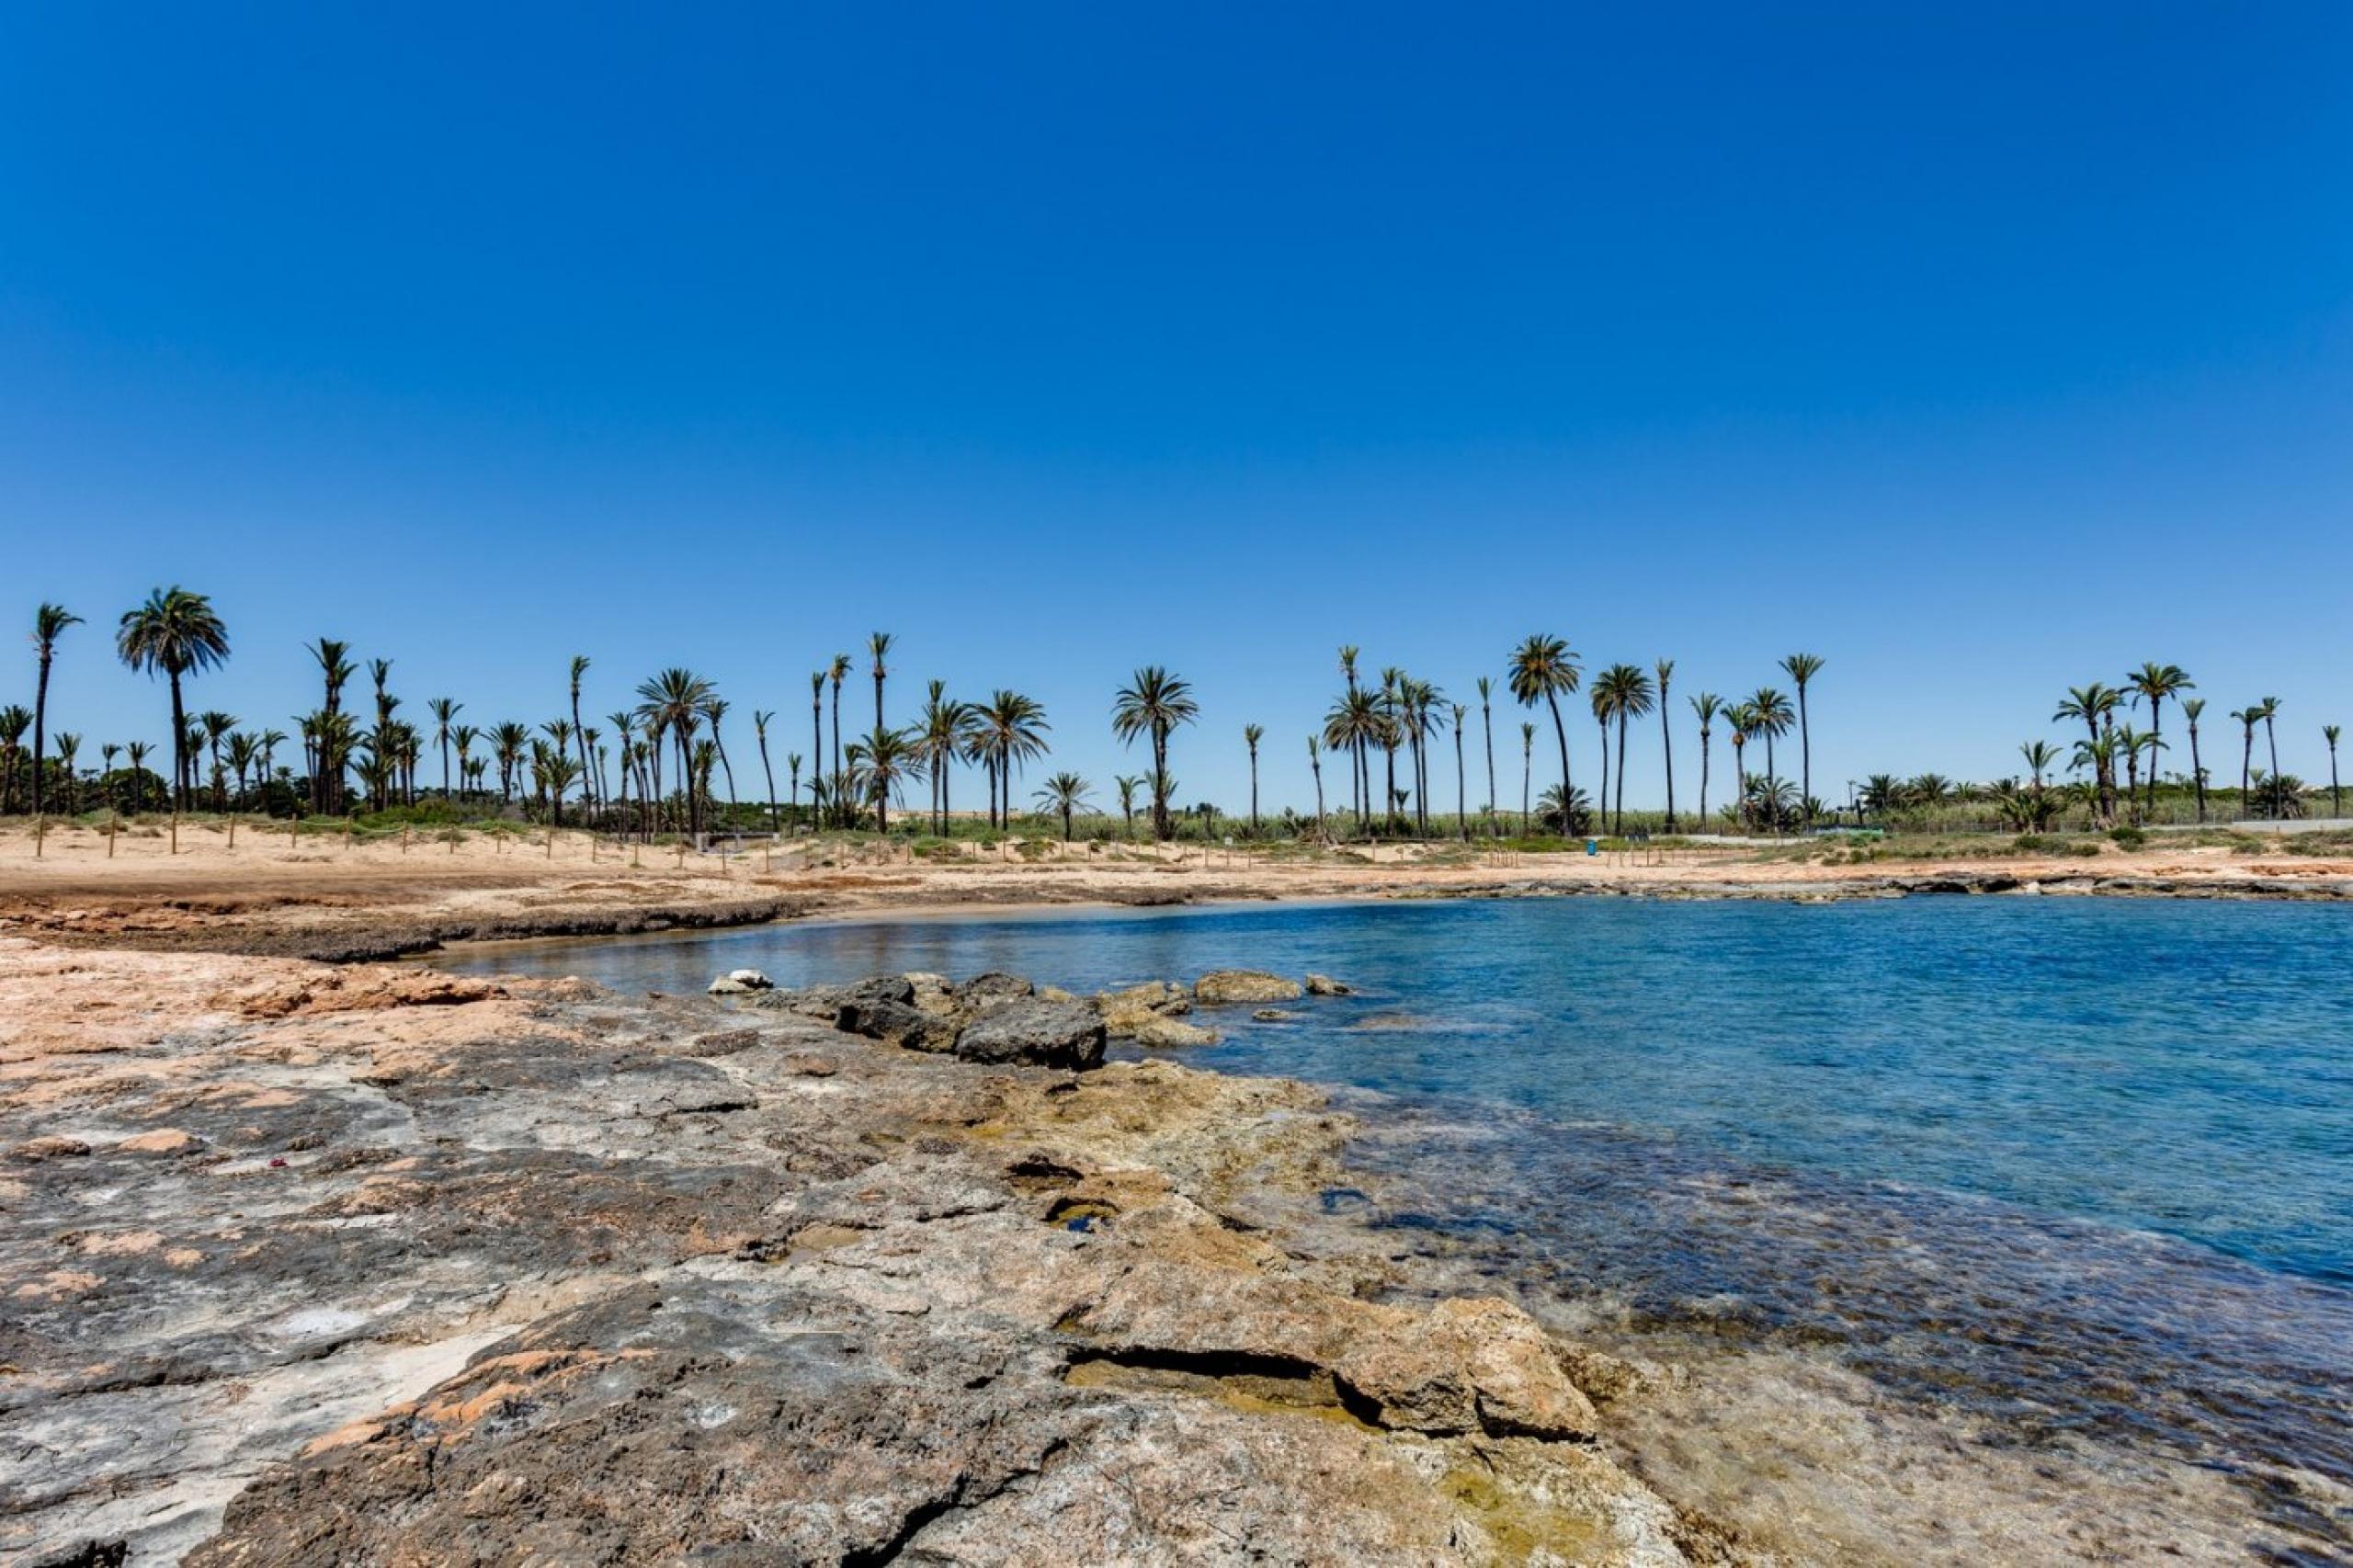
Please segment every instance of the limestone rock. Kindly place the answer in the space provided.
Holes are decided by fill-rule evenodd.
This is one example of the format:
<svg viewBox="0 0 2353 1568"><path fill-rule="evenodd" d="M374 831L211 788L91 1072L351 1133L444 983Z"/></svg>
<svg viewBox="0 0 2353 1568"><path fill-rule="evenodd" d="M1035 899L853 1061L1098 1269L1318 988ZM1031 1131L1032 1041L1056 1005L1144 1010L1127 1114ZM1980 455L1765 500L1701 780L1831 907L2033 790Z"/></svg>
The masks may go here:
<svg viewBox="0 0 2353 1568"><path fill-rule="evenodd" d="M1152 982L1118 991L1100 994L1094 999L1110 1035L1115 1038L1131 1037L1149 1019L1184 1016L1191 1011L1193 1002L1185 988L1167 982Z"/></svg>
<svg viewBox="0 0 2353 1568"><path fill-rule="evenodd" d="M997 971L988 971L969 980L956 989L957 1001L965 1008L977 1011L1002 1003L1028 998L1033 995L1035 988L1031 982L1024 978Z"/></svg>
<svg viewBox="0 0 2353 1568"><path fill-rule="evenodd" d="M1482 1431L1496 1437L1525 1436L1553 1439L1587 1439L1598 1435L1599 1420L1587 1397L1571 1383L1540 1327L1524 1311L1498 1299L1447 1299L1433 1308L1416 1333L1368 1339L1342 1357L1333 1369L1342 1385L1377 1408L1380 1424L1441 1435Z"/></svg>
<svg viewBox="0 0 2353 1568"><path fill-rule="evenodd" d="M1073 1068L1090 1068L1101 1063L1107 1036L1104 1023L1094 1008L1084 1004L1023 1000L1005 1000L964 1027L954 1041L954 1055L967 1061L989 1063L1022 1063Z"/></svg>
<svg viewBox="0 0 2353 1568"><path fill-rule="evenodd" d="M1347 996L1354 994L1354 987L1326 975L1312 971L1305 975L1305 988L1308 994L1322 997Z"/></svg>
<svg viewBox="0 0 2353 1568"><path fill-rule="evenodd" d="M1222 1037L1214 1029L1188 1024L1176 1018L1154 1015L1142 1019L1132 1031L1132 1038L1139 1046L1153 1049L1162 1049L1214 1045Z"/></svg>
<svg viewBox="0 0 2353 1568"><path fill-rule="evenodd" d="M885 1043L918 1051L946 1052L954 1047L959 1030L953 1018L886 998L848 1001L837 1015L836 1027L847 1032Z"/></svg>
<svg viewBox="0 0 2353 1568"><path fill-rule="evenodd" d="M1244 970L1221 970L1203 974L1193 985L1194 998L1204 1005L1277 1003L1297 1000L1304 994L1299 983L1265 971Z"/></svg>

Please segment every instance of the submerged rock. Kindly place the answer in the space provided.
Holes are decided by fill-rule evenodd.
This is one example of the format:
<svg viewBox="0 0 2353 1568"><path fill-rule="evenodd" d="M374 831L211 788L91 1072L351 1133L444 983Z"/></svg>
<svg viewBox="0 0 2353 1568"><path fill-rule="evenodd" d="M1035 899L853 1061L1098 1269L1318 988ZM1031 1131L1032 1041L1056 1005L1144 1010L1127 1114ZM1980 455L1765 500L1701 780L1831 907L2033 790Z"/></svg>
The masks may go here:
<svg viewBox="0 0 2353 1568"><path fill-rule="evenodd" d="M1203 1005L1288 1002L1299 999L1304 994L1300 983L1265 971L1244 970L1220 970L1204 974L1193 983L1193 996Z"/></svg>
<svg viewBox="0 0 2353 1568"><path fill-rule="evenodd" d="M1107 1035L1103 1020L1092 1006L1080 1003L1063 1003L1024 999L1003 1001L966 1025L955 1040L952 1051L961 1060L1002 1064L1020 1063L1071 1068L1089 1068L1101 1064Z"/></svg>
<svg viewBox="0 0 2353 1568"><path fill-rule="evenodd" d="M1140 1027L1152 1020L1183 1016L1192 1011L1192 998L1184 987L1166 982L1152 982L1117 991L1099 994L1094 1000L1112 1038L1125 1038L1134 1035Z"/></svg>
<svg viewBox="0 0 2353 1568"><path fill-rule="evenodd" d="M1324 974L1311 971L1305 975L1305 988L1308 994L1322 997L1345 996L1354 994L1354 987Z"/></svg>

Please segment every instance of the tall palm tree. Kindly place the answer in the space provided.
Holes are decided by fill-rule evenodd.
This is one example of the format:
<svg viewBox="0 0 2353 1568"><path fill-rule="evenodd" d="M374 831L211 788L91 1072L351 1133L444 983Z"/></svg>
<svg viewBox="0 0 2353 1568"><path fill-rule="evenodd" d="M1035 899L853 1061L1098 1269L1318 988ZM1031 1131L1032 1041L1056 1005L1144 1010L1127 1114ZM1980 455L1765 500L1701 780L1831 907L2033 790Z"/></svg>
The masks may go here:
<svg viewBox="0 0 2353 1568"><path fill-rule="evenodd" d="M1322 747L1317 736L1311 734L1306 737L1306 746L1313 778L1316 799L1316 835L1320 841L1324 835L1324 800L1321 770Z"/></svg>
<svg viewBox="0 0 2353 1568"><path fill-rule="evenodd" d="M1394 832L1398 824L1399 792L1395 777L1396 752L1406 741L1405 729L1399 713L1401 683L1406 678L1403 670L1392 665L1383 669L1378 704L1385 721L1381 742L1384 754L1384 783L1382 821L1385 831Z"/></svg>
<svg viewBox="0 0 2353 1568"><path fill-rule="evenodd" d="M891 633L877 631L870 634L868 646L871 663L871 672L875 691L876 725L879 730L883 725L884 685L888 672L885 661L893 641Z"/></svg>
<svg viewBox="0 0 2353 1568"><path fill-rule="evenodd" d="M923 767L913 743L905 733L879 726L870 736L851 744L848 753L852 788L872 802L876 812L878 832L888 833L888 812L892 801L901 794L904 783L923 777Z"/></svg>
<svg viewBox="0 0 2353 1568"><path fill-rule="evenodd" d="M1790 728L1794 716L1788 699L1773 687L1760 687L1747 702L1749 723L1745 726L1752 734L1762 734L1767 751L1766 776L1768 787L1779 783L1774 759L1775 741ZM1778 812L1775 822L1776 834L1780 831ZM1801 800L1804 799L1802 786Z"/></svg>
<svg viewBox="0 0 2353 1568"><path fill-rule="evenodd" d="M2148 705L2151 721L2150 737L2154 744L2161 735L2162 703L2170 697L2177 700L2182 692L2195 688L2195 682L2177 665L2145 662L2141 668L2127 677L2127 686ZM2154 751L2159 748L2153 744L2147 798L2147 811L2154 816L2158 774Z"/></svg>
<svg viewBox="0 0 2353 1568"><path fill-rule="evenodd" d="M1706 808L1711 767L1712 722L1724 710L1722 699L1714 693L1703 691L1689 699L1690 705L1699 721L1699 740L1702 750L1702 767L1697 819L1701 830L1705 831L1708 822Z"/></svg>
<svg viewBox="0 0 2353 1568"><path fill-rule="evenodd" d="M798 795L800 776L803 759L799 753L788 753L789 786L789 800L795 812L797 821L799 816Z"/></svg>
<svg viewBox="0 0 2353 1568"><path fill-rule="evenodd" d="M13 804L15 797L15 780L24 739L32 726L33 715L29 710L13 704L0 710L0 813L5 813Z"/></svg>
<svg viewBox="0 0 2353 1568"><path fill-rule="evenodd" d="M2247 708L2231 712L2228 717L2243 724L2243 757L2239 811L2241 817L2247 815L2250 808L2251 760L2255 727L2263 718L2260 704L2252 704Z"/></svg>
<svg viewBox="0 0 2353 1568"><path fill-rule="evenodd" d="M1550 706L1560 753L1563 780L1562 791L1564 807L1573 797L1568 744L1558 702L1559 695L1576 691L1582 675L1574 652L1562 638L1536 633L1526 638L1511 657L1507 676L1510 692L1524 706L1532 707L1540 697Z"/></svg>
<svg viewBox="0 0 2353 1568"><path fill-rule="evenodd" d="M2023 758L2029 765L2035 792L2039 795L2043 791L2045 774L2059 763L2061 754L2048 741L2039 740L2022 744L2019 749Z"/></svg>
<svg viewBox="0 0 2353 1568"><path fill-rule="evenodd" d="M1730 733L1729 738L1734 749L1735 766L1735 804L1731 809L1737 816L1747 812L1749 802L1749 778L1745 763L1745 748L1751 734L1755 716L1753 709L1747 703L1734 703L1724 714Z"/></svg>
<svg viewBox="0 0 2353 1568"><path fill-rule="evenodd" d="M227 809L226 774L222 751L223 739L235 728L237 722L232 715L217 710L208 710L197 716L197 725L210 760L215 811L224 812Z"/></svg>
<svg viewBox="0 0 2353 1568"><path fill-rule="evenodd" d="M1529 826L1529 795L1532 768L1532 747L1535 732L1534 723L1523 721L1520 727L1523 744L1523 783L1521 818L1521 837L1527 837Z"/></svg>
<svg viewBox="0 0 2353 1568"><path fill-rule="evenodd" d="M927 685L925 707L915 729L915 740L929 776L931 787L931 814L934 833L945 834L948 811L949 777L954 761L969 744L972 717L971 705L946 697L945 681L934 677Z"/></svg>
<svg viewBox="0 0 2353 1568"><path fill-rule="evenodd" d="M2104 725L2112 728L2113 715L2121 699L2121 693L2096 681L2083 687L2069 688L2065 699L2054 709L2053 721L2075 720L2085 723L2088 739L2097 740ZM2094 779L2099 797L2098 811L2104 820L2114 815L2112 754L2094 748L2090 755L2095 764L2103 770Z"/></svg>
<svg viewBox="0 0 2353 1568"><path fill-rule="evenodd" d="M1463 728L1467 710L1463 704L1456 703L1450 707L1458 764L1458 824L1462 839L1467 843L1471 837L1467 806L1467 786L1463 750Z"/></svg>
<svg viewBox="0 0 2353 1568"><path fill-rule="evenodd" d="M2276 744L2276 719L2281 701L2277 696L2268 696L2263 699L2260 706L2267 736L2272 796L2272 818L2276 821L2282 816L2283 802Z"/></svg>
<svg viewBox="0 0 2353 1568"><path fill-rule="evenodd" d="M768 725L775 716L773 710L756 710L753 716L757 748L762 765L767 796L770 810L772 833L780 835L779 807L774 797L773 774L767 741Z"/></svg>
<svg viewBox="0 0 2353 1568"><path fill-rule="evenodd" d="M989 820L993 826L1010 827L1012 779L1019 765L1046 752L1045 733L1051 729L1042 706L1030 697L1000 687L979 709L968 730L967 752L974 760L982 762L987 770L991 792Z"/></svg>
<svg viewBox="0 0 2353 1568"><path fill-rule="evenodd" d="M57 640L69 626L82 623L81 618L52 603L44 602L38 606L32 641L37 656L37 687L31 731L32 754L31 812L37 819L43 813L46 719L46 700Z"/></svg>
<svg viewBox="0 0 2353 1568"><path fill-rule="evenodd" d="M429 699L427 706L435 723L434 739L440 751L443 767L443 790L445 799L451 798L450 744L453 732L452 725L456 713L461 710L462 704L448 698Z"/></svg>
<svg viewBox="0 0 2353 1568"><path fill-rule="evenodd" d="M1073 817L1074 811L1086 802L1089 788L1087 782L1078 775L1065 771L1049 777L1035 796L1040 804L1060 815L1063 824L1064 843L1073 840Z"/></svg>
<svg viewBox="0 0 2353 1568"><path fill-rule="evenodd" d="M824 710L824 694L827 677L826 669L820 669L811 673L813 732L813 749L811 755L811 769L813 794L813 816L815 812L818 779L823 768L825 754L823 716Z"/></svg>
<svg viewBox="0 0 2353 1568"><path fill-rule="evenodd" d="M169 680L176 769L175 807L186 805L188 775L188 732L182 684L187 676L223 663L231 651L226 629L207 597L175 586L152 590L148 601L120 617L116 642L118 655L126 665L153 675L160 670Z"/></svg>
<svg viewBox="0 0 2353 1568"><path fill-rule="evenodd" d="M1369 773L1365 773L1366 755L1359 743L1347 743L1351 764L1351 811L1360 827L1367 815L1368 798L1359 792L1359 773L1369 788ZM1358 661L1359 651L1356 645L1343 645L1337 652L1348 696L1353 699L1358 691ZM1327 744L1341 744L1331 741L1327 738Z"/></svg>
<svg viewBox="0 0 2353 1568"><path fill-rule="evenodd" d="M732 764L724 748L722 722L731 705L723 699L714 694L706 698L699 707L700 715L710 726L711 739L720 767L726 779L729 795L731 826L738 807L738 798L732 772Z"/></svg>
<svg viewBox="0 0 2353 1568"><path fill-rule="evenodd" d="M2188 733L2192 760L2192 776L2195 793L2197 821L2202 824L2207 819L2206 779L2200 753L2200 722L2205 705L2202 698L2189 698L2181 702Z"/></svg>
<svg viewBox="0 0 2353 1568"><path fill-rule="evenodd" d="M472 770L471 754L475 741L481 737L481 733L474 725L460 723L449 726L449 738L454 746L457 761L458 777L462 793L464 781L470 777ZM266 760L263 766L266 773L267 767Z"/></svg>
<svg viewBox="0 0 2353 1568"><path fill-rule="evenodd" d="M577 740L580 778L584 792L584 806L593 805L596 794L596 773L591 760L589 732L582 725L581 706L582 679L592 663L587 656L575 654L570 658L568 675L569 699L573 729Z"/></svg>
<svg viewBox="0 0 2353 1568"><path fill-rule="evenodd" d="M1616 806L1613 831L1622 833L1624 773L1627 747L1627 730L1630 720L1644 716L1652 710L1654 694L1650 676L1638 666L1620 663L1610 666L1597 676L1595 687L1597 696L1607 691L1608 713L1617 729Z"/></svg>
<svg viewBox="0 0 2353 1568"><path fill-rule="evenodd" d="M2336 818L2342 814L2338 779L2337 753L2341 732L2340 724L2331 723L2323 726L2323 733L2328 750L2330 768L2331 816ZM62 751L64 737L60 736Z"/></svg>
<svg viewBox="0 0 2353 1568"><path fill-rule="evenodd" d="M1133 825L1136 793L1147 782L1142 776L1116 776L1114 780L1125 823L1126 836L1131 840L1134 837Z"/></svg>
<svg viewBox="0 0 2353 1568"><path fill-rule="evenodd" d="M341 713L341 691L357 668L349 658L347 642L322 637L308 647L321 671L324 690L323 713L333 715ZM340 773L332 775L313 765L313 809L322 814L331 814L339 809Z"/></svg>
<svg viewBox="0 0 2353 1568"><path fill-rule="evenodd" d="M854 807L851 803L851 793L844 768L844 759L840 726L840 703L842 687L852 667L851 656L846 653L834 655L827 672L831 686L831 703L834 760L834 794L836 811L844 816L842 826L854 825Z"/></svg>
<svg viewBox="0 0 2353 1568"><path fill-rule="evenodd" d="M1669 694L1670 684L1675 666L1673 659L1660 658L1654 664L1657 684L1657 707L1661 722L1665 782L1666 803L1664 829L1669 835L1677 832L1677 814L1675 810Z"/></svg>
<svg viewBox="0 0 2353 1568"><path fill-rule="evenodd" d="M1496 784L1494 754L1491 699L1492 683L1490 676L1480 676L1476 682L1482 714L1487 778L1487 827L1491 836L1496 833Z"/></svg>
<svg viewBox="0 0 2353 1568"><path fill-rule="evenodd" d="M1814 804L1810 778L1810 723L1808 712L1809 684L1824 666L1824 659L1812 653L1798 653L1786 656L1779 665L1792 679L1797 694L1798 719L1802 741L1802 766L1801 800L1807 824L1811 826Z"/></svg>
<svg viewBox="0 0 2353 1568"><path fill-rule="evenodd" d="M1263 727L1254 722L1245 725L1244 735L1248 754L1250 779L1250 815L1251 830L1255 836L1259 827L1258 793L1258 747L1264 734Z"/></svg>
<svg viewBox="0 0 2353 1568"><path fill-rule="evenodd" d="M657 727L670 735L678 762L680 789L684 791L688 833L699 833L701 825L698 790L694 788L693 739L705 705L717 694L710 682L682 667L670 667L641 684L636 689L641 701L639 715L651 731Z"/></svg>
<svg viewBox="0 0 2353 1568"><path fill-rule="evenodd" d="M1427 749L1430 738L1445 730L1452 706L1443 704L1444 693L1432 683L1410 678L1400 687L1410 710L1410 734L1414 755L1418 831L1427 838L1429 833L1428 803L1431 793Z"/></svg>
<svg viewBox="0 0 2353 1568"><path fill-rule="evenodd" d="M1612 714L1612 697L1600 679L1604 670L1587 688L1588 703L1597 723L1599 739L1600 761L1597 825L1604 832L1608 831L1610 783L1609 726Z"/></svg>
<svg viewBox="0 0 2353 1568"><path fill-rule="evenodd" d="M1166 752L1169 734L1178 725L1193 722L1199 711L1188 682L1158 665L1139 667L1129 684L1116 693L1112 722L1114 734L1130 744L1139 733L1149 735L1153 756L1153 815L1156 841L1165 841L1171 835L1167 801L1168 778Z"/></svg>
<svg viewBox="0 0 2353 1568"><path fill-rule="evenodd" d="M1370 793L1369 751L1387 733L1389 721L1376 694L1354 683L1326 713L1323 733L1324 744L1349 759L1352 811L1357 812L1356 826L1361 832L1370 831L1361 811L1369 808Z"/></svg>

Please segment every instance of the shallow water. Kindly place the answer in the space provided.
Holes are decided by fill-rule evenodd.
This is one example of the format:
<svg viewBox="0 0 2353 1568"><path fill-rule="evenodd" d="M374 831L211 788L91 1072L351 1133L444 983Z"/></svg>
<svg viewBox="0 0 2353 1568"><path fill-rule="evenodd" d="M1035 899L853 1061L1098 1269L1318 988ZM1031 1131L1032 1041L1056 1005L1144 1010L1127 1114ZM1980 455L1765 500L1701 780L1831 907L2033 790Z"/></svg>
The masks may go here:
<svg viewBox="0 0 2353 1568"><path fill-rule="evenodd" d="M1296 1022L1258 1024L1242 1008L1214 1013L1226 1042L1184 1054L1200 1064L1358 1086L1368 1131L1356 1155L1392 1203L1368 1221L1495 1249L1497 1269L1533 1270L1613 1319L1825 1348L1891 1390L1962 1407L2025 1443L2069 1434L2150 1445L2238 1473L2305 1470L2353 1483L2353 911L2319 906L2155 901L1919 899L1824 905L1569 900L1334 905L805 924L685 937L517 948L453 960L477 971L580 973L625 989L698 990L716 972L749 964L788 984L922 968L959 975L1002 968L1082 991L1229 966L1331 972L1361 988L1357 997L1295 1004ZM2290 1497L2273 1517L2341 1540L2346 1520L2313 1517Z"/></svg>

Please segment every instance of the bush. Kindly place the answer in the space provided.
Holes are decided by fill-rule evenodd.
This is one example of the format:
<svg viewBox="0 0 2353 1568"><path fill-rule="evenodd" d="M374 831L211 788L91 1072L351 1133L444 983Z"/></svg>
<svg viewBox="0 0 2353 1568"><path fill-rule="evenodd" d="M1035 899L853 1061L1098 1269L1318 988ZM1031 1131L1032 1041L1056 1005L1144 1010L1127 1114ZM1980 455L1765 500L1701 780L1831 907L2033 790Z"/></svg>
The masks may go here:
<svg viewBox="0 0 2353 1568"><path fill-rule="evenodd" d="M2140 827L2129 824L2122 824L2109 830L2109 837L2120 847L2128 851L2140 849L2145 843L2147 835Z"/></svg>

